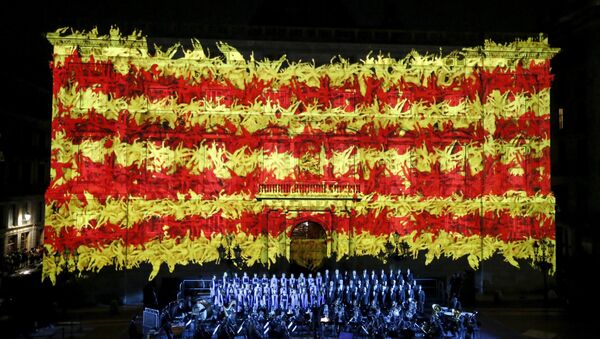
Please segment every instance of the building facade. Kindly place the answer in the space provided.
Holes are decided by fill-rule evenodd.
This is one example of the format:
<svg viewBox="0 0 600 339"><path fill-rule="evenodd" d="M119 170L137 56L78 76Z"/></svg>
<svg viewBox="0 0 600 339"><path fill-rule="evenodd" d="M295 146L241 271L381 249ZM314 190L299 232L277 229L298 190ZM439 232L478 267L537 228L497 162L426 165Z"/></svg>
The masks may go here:
<svg viewBox="0 0 600 339"><path fill-rule="evenodd" d="M53 255L44 262L45 275L52 278L63 269L98 270L105 266L134 267L146 262L153 264L155 274L163 262L173 269L176 264L213 262L235 251L247 265L289 259L313 268L318 257L375 256L389 248L406 247L412 253L426 252L426 263L442 256L454 258L466 257L473 268L497 252L516 267L516 260L531 260L536 241L554 242L554 198L550 190L549 143L550 58L557 52L543 40L519 41L506 45L487 42L482 48L464 48L444 56L421 55L413 51L402 60L375 54L358 63L340 59L324 66L285 60L249 60L227 44L217 44L223 58L209 57L197 41L190 49L173 48L149 52L146 39L136 32L125 38L114 28L108 36L98 36L96 32L52 33L48 35L55 52L53 72L54 82L51 185L46 193L47 211L45 242Z"/></svg>
<svg viewBox="0 0 600 339"><path fill-rule="evenodd" d="M16 252L23 252L39 246L43 239L42 233L44 222L44 197L43 193L48 184L49 176L50 127L47 121L24 113L20 114L5 112L3 123L0 133L0 204L0 238L1 254L6 256Z"/></svg>

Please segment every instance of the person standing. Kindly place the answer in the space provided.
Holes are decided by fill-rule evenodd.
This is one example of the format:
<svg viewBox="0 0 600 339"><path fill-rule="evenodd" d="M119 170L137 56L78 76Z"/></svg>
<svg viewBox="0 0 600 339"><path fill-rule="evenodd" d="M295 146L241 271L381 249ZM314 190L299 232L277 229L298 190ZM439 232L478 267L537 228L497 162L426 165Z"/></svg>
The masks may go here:
<svg viewBox="0 0 600 339"><path fill-rule="evenodd" d="M143 299L144 307L146 308L157 309L159 308L158 304L158 300L156 290L156 280L152 278L145 286L143 290Z"/></svg>
<svg viewBox="0 0 600 339"><path fill-rule="evenodd" d="M423 290L421 285L418 285L417 298L417 311L422 314L424 312L425 294L424 290Z"/></svg>

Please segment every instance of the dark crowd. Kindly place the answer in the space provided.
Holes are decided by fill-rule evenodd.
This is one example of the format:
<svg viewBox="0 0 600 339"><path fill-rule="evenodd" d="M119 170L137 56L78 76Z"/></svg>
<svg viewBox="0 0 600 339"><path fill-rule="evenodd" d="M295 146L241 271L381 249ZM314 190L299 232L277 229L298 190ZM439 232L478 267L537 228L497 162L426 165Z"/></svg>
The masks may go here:
<svg viewBox="0 0 600 339"><path fill-rule="evenodd" d="M43 255L43 246L40 246L29 249L25 249L21 251L13 251L7 254L0 258L0 272L4 275L8 275L13 274L20 270L25 269L29 269L34 268L40 264L41 264Z"/></svg>

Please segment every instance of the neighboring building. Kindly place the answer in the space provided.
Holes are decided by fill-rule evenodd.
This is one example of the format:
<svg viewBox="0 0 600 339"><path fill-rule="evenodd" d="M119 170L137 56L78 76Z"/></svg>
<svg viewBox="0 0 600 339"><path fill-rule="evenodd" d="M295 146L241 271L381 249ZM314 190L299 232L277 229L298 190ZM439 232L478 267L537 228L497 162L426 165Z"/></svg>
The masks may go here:
<svg viewBox="0 0 600 339"><path fill-rule="evenodd" d="M49 178L49 123L42 119L23 114L9 113L3 112L2 126L0 130L0 247L2 255L7 255L13 252L31 249L41 244L44 221L44 200L43 193L48 184Z"/></svg>

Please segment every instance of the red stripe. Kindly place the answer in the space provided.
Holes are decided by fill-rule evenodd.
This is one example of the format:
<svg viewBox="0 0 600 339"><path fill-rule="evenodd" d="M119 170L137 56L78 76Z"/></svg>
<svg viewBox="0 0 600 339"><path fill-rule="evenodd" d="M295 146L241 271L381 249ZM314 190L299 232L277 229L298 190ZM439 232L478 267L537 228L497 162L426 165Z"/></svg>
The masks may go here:
<svg viewBox="0 0 600 339"><path fill-rule="evenodd" d="M71 168L71 163L64 163L53 162L52 167L57 171L57 175L47 191L51 196L72 195L82 196L85 191L97 197L103 197L110 193L113 197L144 196L148 199L176 198L178 193L185 193L190 190L216 198L221 190L228 194L241 192L250 193L252 199L257 192L259 183L283 184L298 181L291 178L277 180L267 171L258 168L245 176L239 176L230 170L231 179L217 178L211 169L194 176L187 168L179 168L172 174L148 171L132 166L125 167L114 164L114 156L109 156L101 163L95 163L85 157L80 157L79 170L80 176L61 185L54 186L65 168ZM404 186L404 177L391 175L385 178L385 169L371 169L369 179L356 179L350 174L339 176L327 175L313 179L307 178L306 182L335 181L341 183L360 183L362 193L368 194L374 192L381 194L406 195L420 194L426 197L447 197L460 192L465 198L472 199L484 194L502 195L509 190L524 191L531 195L538 193L550 194L549 150L545 149L542 158L523 157L520 165L527 170L524 176L511 175L509 171L515 164L504 165L498 161L499 157L487 157L484 166L484 170L474 176L470 174L468 167L464 176L459 167L448 173L440 173L436 164L432 172L420 172L414 169L408 173L411 184L408 188ZM543 177L535 170L539 167L545 167L545 172Z"/></svg>
<svg viewBox="0 0 600 339"><path fill-rule="evenodd" d="M108 119L92 110L88 112L85 118L76 118L61 115L69 110L59 103L58 108L58 117L52 121L52 138L59 132L65 132L67 138L72 138L76 141L84 138L94 140L98 140L108 136L116 136L123 140L149 139L160 139L170 146L182 145L191 148L206 139L213 139L217 137L213 126L211 131L207 131L205 126L195 125L187 128L184 124L179 124L172 128L159 122L148 122L139 124L124 111L120 113L118 119ZM428 126L415 130L403 131L404 135L399 136L398 124L392 124L386 127L376 126L374 122L366 124L363 128L366 132L364 136L348 134L343 125L334 133L325 133L329 135L337 134L352 139L374 140L386 144L390 138L407 141L411 141L415 139L432 142L439 140L467 140L480 141L490 134L485 130L480 122L471 123L467 128L456 128L450 120L442 122L440 126ZM496 129L493 136L496 140L510 140L519 136L526 135L530 138L549 138L550 123L548 114L537 118L533 112L529 112L517 119L508 119L500 118L496 120ZM281 138L288 138L287 130L275 129L268 129L250 133L229 126L220 126L222 133L221 138L234 134L241 134L231 139L242 140L254 135L257 139L251 145L256 145L260 142L260 138L273 133L282 133ZM324 133L315 126L311 128L310 136L314 137ZM307 133L304 138L310 138ZM302 136L295 136L296 139Z"/></svg>
<svg viewBox="0 0 600 339"><path fill-rule="evenodd" d="M296 80L278 88L280 92L286 92L296 100L289 98L280 101L283 107L289 107L289 102L300 101L304 106L317 103L325 107L343 107L348 109L343 96L348 91L354 91L352 100L355 105L370 105L376 100L380 102L395 105L398 100L397 90L401 93L400 100L406 99L410 103L421 101L430 104L446 101L456 106L465 98L473 100L482 94L481 99L484 103L490 91L497 89L504 93L510 91L514 93L535 93L550 86L552 78L548 61L537 64L532 61L527 69L519 65L514 71L499 67L492 71L475 69L472 76L458 79L448 86L438 84L437 76L433 74L422 80L421 84L406 82L403 78L387 92L381 86L382 80L372 76L365 78L366 89L365 96L360 93L357 78L352 81L348 81L342 86L332 86L328 77L324 75L320 80L320 86L311 86ZM111 62L102 61L83 63L76 52L71 56L67 57L61 66L54 66L53 71L55 92L59 87L69 87L76 82L78 90L92 88L97 92L109 94L114 98L133 97L144 95L154 100L177 96L179 103L189 103L193 100L212 99L212 95L223 96L223 104L230 105L234 102L248 106L258 100L264 104L267 98L277 101L280 95L274 93L263 95L266 89L272 88L271 83L254 78L241 89L237 88L227 80L218 81L213 78L203 78L199 83L190 78L165 76L155 66L149 70L139 69L133 64L130 72L126 75L115 72Z"/></svg>
<svg viewBox="0 0 600 339"><path fill-rule="evenodd" d="M189 236L193 239L199 238L203 232L207 236L238 232L237 225L242 224L241 231L256 236L268 231L264 225L269 224L268 233L275 237L285 231L285 227L297 221L287 220L283 217L274 222L269 222L264 214L253 215L246 213L239 219L229 220L215 216L207 219L197 216L187 216L179 221L170 215L137 223L128 228L113 224L107 224L97 228L94 220L91 227L85 227L79 230L72 227L63 228L57 233L54 228L46 226L44 232L45 241L60 251L67 248L71 250L83 245L99 248L105 247L116 240L120 240L125 244L139 246L156 239L165 240L164 224L170 226L166 232L170 238L184 237L189 231ZM355 234L359 234L365 231L376 236L380 236L395 232L401 235L409 234L416 230L416 236L426 233L433 234L435 238L441 231L458 233L468 236L480 235L498 237L506 242L523 240L530 237L537 239L546 238L554 238L553 222L549 219L539 219L532 217L512 217L506 213L487 213L483 219L476 215L472 214L455 218L453 215L434 216L427 213L416 214L413 218L387 217L385 211L376 216L373 211L365 215L348 217L336 216L332 223L353 225Z"/></svg>

